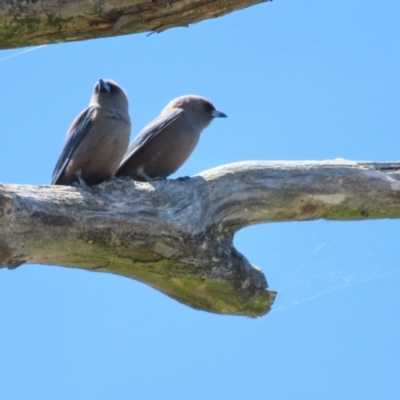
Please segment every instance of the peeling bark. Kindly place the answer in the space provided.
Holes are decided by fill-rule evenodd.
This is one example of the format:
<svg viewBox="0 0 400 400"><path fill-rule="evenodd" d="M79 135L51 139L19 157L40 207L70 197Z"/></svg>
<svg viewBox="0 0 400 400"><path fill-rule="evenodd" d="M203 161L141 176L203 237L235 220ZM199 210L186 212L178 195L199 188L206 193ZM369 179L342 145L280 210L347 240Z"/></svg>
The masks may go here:
<svg viewBox="0 0 400 400"><path fill-rule="evenodd" d="M143 32L161 32L169 28L188 25L203 20L217 17L262 2L264 0L173 0L169 1L163 0L41 0L22 1L18 0L2 0L0 4L0 45L1 49L106 37Z"/></svg>
<svg viewBox="0 0 400 400"><path fill-rule="evenodd" d="M269 311L277 293L267 290L267 282L261 270L251 264L232 246L233 233L246 226L263 222L312 220L322 218L333 220L361 220L381 218L400 218L400 163L371 163L336 160L317 162L248 162L225 165L202 173L187 181L173 180L144 183L115 178L91 189L56 186L42 186L0 185L0 266L14 268L25 263L47 264L113 273L139 280L192 307L216 313L255 316L261 316Z"/></svg>

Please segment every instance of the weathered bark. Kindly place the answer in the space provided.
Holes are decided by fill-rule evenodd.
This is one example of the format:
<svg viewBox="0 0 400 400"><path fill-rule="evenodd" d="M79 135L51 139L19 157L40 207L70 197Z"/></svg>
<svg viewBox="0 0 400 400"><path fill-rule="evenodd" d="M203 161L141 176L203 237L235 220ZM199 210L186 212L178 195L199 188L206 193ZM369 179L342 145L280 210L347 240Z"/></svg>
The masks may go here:
<svg viewBox="0 0 400 400"><path fill-rule="evenodd" d="M0 185L0 266L16 267L24 263L50 264L118 274L142 281L184 303L196 308L218 313L254 316L263 315L269 311L276 293L268 291L265 277L259 269L251 265L232 245L233 233L246 226L263 222L312 220L322 218L334 220L359 220L400 217L400 163L362 163L337 160L320 162L251 162L230 164L204 172L187 181L173 180L145 183L122 179L114 179L89 190L76 187Z"/></svg>
<svg viewBox="0 0 400 400"><path fill-rule="evenodd" d="M233 248L232 239L235 232L246 226L262 222L311 220L321 218L336 220L362 220L374 218L400 218L400 163L360 163L337 160L320 162L253 162L230 164L204 172L187 181L169 180L165 182L143 183L120 179L114 179L90 190L72 187L0 185L0 266L16 267L24 263L51 264L119 274L142 281L178 300L193 307L213 312L241 315L258 316L268 313L276 294L266 290L267 285L263 273Z"/></svg>
<svg viewBox="0 0 400 400"><path fill-rule="evenodd" d="M217 17L264 1L262 0L173 0L169 1L163 0L38 0L27 1L14 0L0 0L0 49L80 40L113 36L141 32L160 32L169 28L188 25L202 20Z"/></svg>

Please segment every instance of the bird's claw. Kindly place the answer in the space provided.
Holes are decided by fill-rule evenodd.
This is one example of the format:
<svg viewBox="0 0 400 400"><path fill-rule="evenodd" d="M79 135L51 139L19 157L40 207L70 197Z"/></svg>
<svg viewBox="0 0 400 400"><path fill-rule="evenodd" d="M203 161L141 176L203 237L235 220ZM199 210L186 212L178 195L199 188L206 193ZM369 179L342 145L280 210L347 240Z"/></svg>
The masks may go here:
<svg viewBox="0 0 400 400"><path fill-rule="evenodd" d="M191 177L189 176L182 176L184 177L179 177L175 180L180 181L187 181L191 180Z"/></svg>
<svg viewBox="0 0 400 400"><path fill-rule="evenodd" d="M141 170L137 172L137 175L143 179L147 182L162 181L167 181L167 178L162 176L152 177L151 177L148 175L142 170Z"/></svg>

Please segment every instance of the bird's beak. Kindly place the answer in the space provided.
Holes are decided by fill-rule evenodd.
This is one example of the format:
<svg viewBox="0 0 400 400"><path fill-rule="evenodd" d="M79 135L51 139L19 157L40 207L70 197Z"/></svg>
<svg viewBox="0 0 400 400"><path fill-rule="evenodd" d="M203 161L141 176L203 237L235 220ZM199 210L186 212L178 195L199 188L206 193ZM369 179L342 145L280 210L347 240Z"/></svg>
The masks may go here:
<svg viewBox="0 0 400 400"><path fill-rule="evenodd" d="M218 110L213 110L211 113L212 117L215 118L226 118L227 116L226 114Z"/></svg>
<svg viewBox="0 0 400 400"><path fill-rule="evenodd" d="M104 90L110 93L110 89L111 91L109 84L104 81L101 79L99 79L100 89L100 90Z"/></svg>

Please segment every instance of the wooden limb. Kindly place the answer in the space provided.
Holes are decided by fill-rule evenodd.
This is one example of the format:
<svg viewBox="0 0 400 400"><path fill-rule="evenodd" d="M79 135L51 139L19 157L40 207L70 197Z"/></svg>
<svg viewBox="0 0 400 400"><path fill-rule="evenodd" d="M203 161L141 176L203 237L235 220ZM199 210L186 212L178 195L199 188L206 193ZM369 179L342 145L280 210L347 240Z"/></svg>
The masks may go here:
<svg viewBox="0 0 400 400"><path fill-rule="evenodd" d="M264 222L312 220L322 218L333 220L359 220L400 217L400 163L365 163L336 160L331 161L279 162L248 162L225 165L202 173L188 180L173 180L145 183L124 179L114 179L92 189L57 186L40 186L0 185L0 266L16 267L24 263L50 264L118 274L139 280L192 307L216 313L255 316L263 315L269 311L276 294L268 290L265 276L232 246L234 232L246 226Z"/></svg>
<svg viewBox="0 0 400 400"><path fill-rule="evenodd" d="M262 0L197 0L193 1L183 0L77 0L42 0L30 1L8 0L0 2L0 49L82 40L143 32L161 32L169 28L188 25L203 20L220 16L264 1Z"/></svg>

